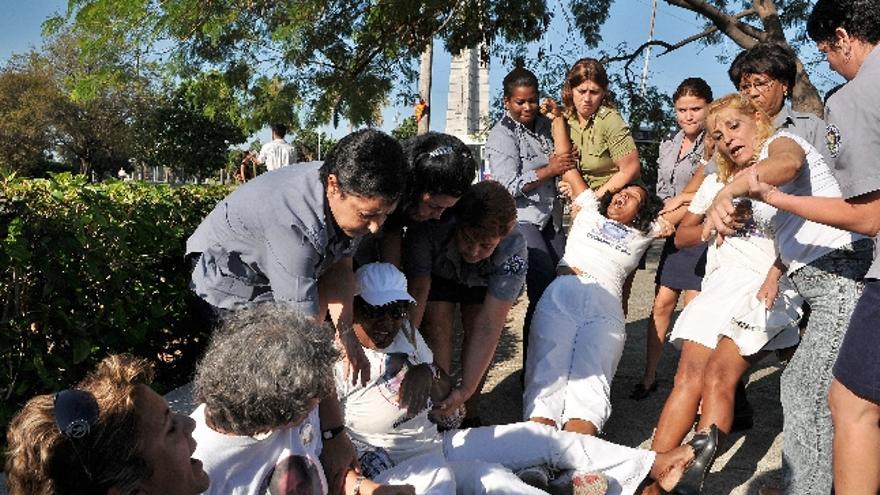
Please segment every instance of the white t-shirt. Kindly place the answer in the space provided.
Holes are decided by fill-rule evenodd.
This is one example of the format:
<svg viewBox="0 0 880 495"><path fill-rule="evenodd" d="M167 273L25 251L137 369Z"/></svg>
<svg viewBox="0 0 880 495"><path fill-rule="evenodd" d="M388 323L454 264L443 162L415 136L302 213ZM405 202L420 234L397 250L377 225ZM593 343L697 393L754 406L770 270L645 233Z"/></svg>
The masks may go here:
<svg viewBox="0 0 880 495"><path fill-rule="evenodd" d="M743 208L751 208L753 218L731 236L725 237L724 242L718 247L714 241L709 243L705 276L708 277L711 273L722 265L728 268L740 268L756 272L764 276L776 258L776 250L772 220L776 213L776 209L760 201L738 198L735 203ZM711 172L704 179L688 207L688 211L697 215L704 215L712 203L715 197L725 184L720 182L717 174Z"/></svg>
<svg viewBox="0 0 880 495"><path fill-rule="evenodd" d="M780 210L773 216L773 224L780 256L782 261L788 268L788 273L792 273L803 266L838 248L863 238L862 236L810 221L786 211ZM779 190L792 195L826 197L841 197L840 187L823 157L813 146L804 139L789 132L780 131L770 138L760 152L759 159L767 158L769 144L779 137L786 137L798 143L806 153L805 163L797 177L791 181L779 187Z"/></svg>
<svg viewBox="0 0 880 495"><path fill-rule="evenodd" d="M363 348L370 363L370 368L376 377L365 387L359 383L352 385L350 379L344 378L342 363L337 363L334 369L337 390L345 415L345 423L351 438L374 447L380 447L386 450L395 464L420 454L442 451L442 441L435 424L428 420L428 408L412 418L406 418L406 410L399 405L398 394L403 377L411 365L433 362L433 355L419 332L415 332L415 346L410 343L406 335L412 331L407 321L407 327L398 333L391 345L379 351Z"/></svg>
<svg viewBox="0 0 880 495"><path fill-rule="evenodd" d="M620 295L625 278L637 266L642 255L651 243L653 237L628 226L607 218L599 213L599 203L593 191L585 190L574 201L582 209L577 215L568 237L564 255L559 265L572 267L593 278L604 288L614 294Z"/></svg>
<svg viewBox="0 0 880 495"><path fill-rule="evenodd" d="M210 478L210 487L205 493L212 495L263 495L269 493L292 493L314 495L323 495L329 492L319 457L322 446L317 407L312 411L300 425L282 429L262 438L221 434L206 425L204 411L206 407L203 403L190 415L197 423L192 437L198 442L194 457L201 460Z"/></svg>
<svg viewBox="0 0 880 495"><path fill-rule="evenodd" d="M296 153L294 147L286 142L284 139L276 139L263 145L259 153L258 158L259 162L265 164L269 171L277 169L292 164L296 162Z"/></svg>

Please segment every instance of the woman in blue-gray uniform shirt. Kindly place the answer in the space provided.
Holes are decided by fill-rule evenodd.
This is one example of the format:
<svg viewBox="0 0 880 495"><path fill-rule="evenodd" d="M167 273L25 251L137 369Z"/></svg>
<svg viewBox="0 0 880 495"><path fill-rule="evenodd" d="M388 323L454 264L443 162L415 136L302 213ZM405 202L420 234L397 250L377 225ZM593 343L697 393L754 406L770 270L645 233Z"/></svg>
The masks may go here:
<svg viewBox="0 0 880 495"><path fill-rule="evenodd" d="M562 226L562 205L556 190L557 177L576 166L575 158L572 153L554 155L549 120L538 112L539 85L536 76L525 68L516 68L506 75L503 81L504 104L507 112L491 131L486 142L486 160L494 179L504 185L516 201L519 230L525 238L528 246L528 268L526 284L529 303L524 320L523 359L525 364L530 324L535 307L544 291L556 276L556 267L565 247L565 236Z"/></svg>

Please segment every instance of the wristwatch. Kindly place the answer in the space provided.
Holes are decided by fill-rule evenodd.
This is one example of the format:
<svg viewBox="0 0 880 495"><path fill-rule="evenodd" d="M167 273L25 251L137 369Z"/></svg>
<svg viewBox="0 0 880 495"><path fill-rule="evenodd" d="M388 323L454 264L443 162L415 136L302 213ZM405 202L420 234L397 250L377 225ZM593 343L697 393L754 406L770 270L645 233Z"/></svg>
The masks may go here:
<svg viewBox="0 0 880 495"><path fill-rule="evenodd" d="M321 435L324 441L329 440L334 438L344 431L344 425L342 425L326 430L322 430Z"/></svg>

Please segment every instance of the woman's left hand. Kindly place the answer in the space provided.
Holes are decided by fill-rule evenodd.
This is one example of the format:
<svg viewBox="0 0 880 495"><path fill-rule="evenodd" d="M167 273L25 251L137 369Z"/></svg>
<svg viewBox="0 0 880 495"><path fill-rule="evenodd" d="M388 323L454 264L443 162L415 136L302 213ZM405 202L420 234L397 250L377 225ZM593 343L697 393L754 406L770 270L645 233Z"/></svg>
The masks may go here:
<svg viewBox="0 0 880 495"><path fill-rule="evenodd" d="M398 399L401 406L406 408L408 417L414 417L426 408L433 383L434 377L433 372L429 364L423 363L412 367L407 371L402 381L398 395Z"/></svg>
<svg viewBox="0 0 880 495"><path fill-rule="evenodd" d="M460 388L454 388L450 393L445 400L444 400L436 407L437 411L440 415L447 416L454 414L465 401L471 396Z"/></svg>

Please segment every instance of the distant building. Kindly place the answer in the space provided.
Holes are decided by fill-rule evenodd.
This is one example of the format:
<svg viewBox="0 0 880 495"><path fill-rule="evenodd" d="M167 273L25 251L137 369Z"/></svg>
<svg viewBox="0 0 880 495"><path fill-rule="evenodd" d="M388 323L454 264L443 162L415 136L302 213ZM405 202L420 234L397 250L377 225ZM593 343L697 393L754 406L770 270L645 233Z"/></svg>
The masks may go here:
<svg viewBox="0 0 880 495"><path fill-rule="evenodd" d="M482 164L485 141L484 131L489 115L489 81L488 64L480 59L480 46L466 49L452 58L450 70L449 91L447 101L445 132L459 138L472 149L475 158Z"/></svg>

